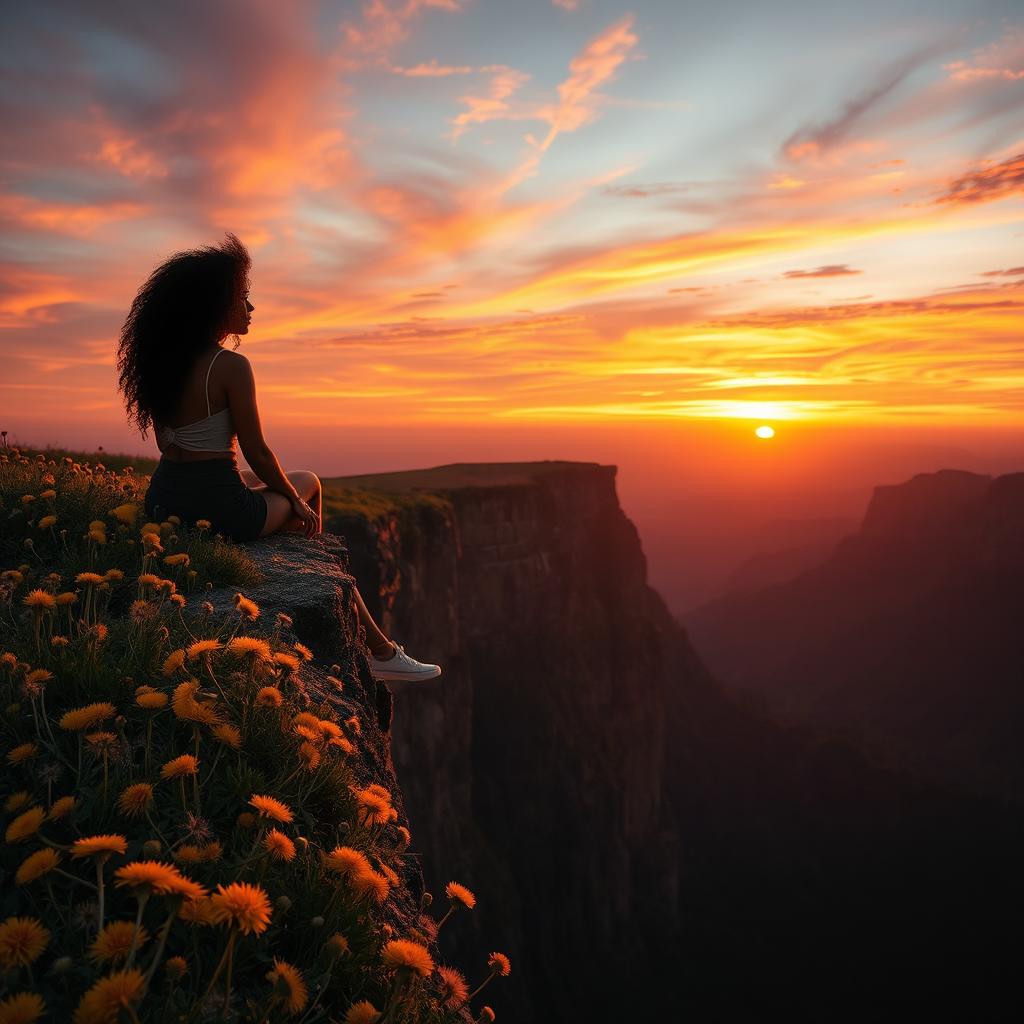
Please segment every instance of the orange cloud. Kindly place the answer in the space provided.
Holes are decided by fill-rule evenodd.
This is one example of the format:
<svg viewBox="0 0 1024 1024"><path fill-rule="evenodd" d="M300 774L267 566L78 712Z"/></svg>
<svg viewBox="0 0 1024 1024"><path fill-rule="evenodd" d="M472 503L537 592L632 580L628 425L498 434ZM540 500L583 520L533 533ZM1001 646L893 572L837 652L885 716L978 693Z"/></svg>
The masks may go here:
<svg viewBox="0 0 1024 1024"><path fill-rule="evenodd" d="M23 195L8 194L0 194L0 220L6 220L21 227L75 237L88 237L99 227L115 222L141 218L151 212L149 207L137 202L112 202L104 204L85 204L50 202Z"/></svg>
<svg viewBox="0 0 1024 1024"><path fill-rule="evenodd" d="M975 50L971 61L959 60L942 65L953 81L972 82L982 80L993 80L1016 81L1024 80L1024 30L1016 27L1007 30L1003 38L985 47Z"/></svg>
<svg viewBox="0 0 1024 1024"><path fill-rule="evenodd" d="M785 271L782 276L785 278L807 278L840 276L858 274L862 273L862 271L849 268L845 263L841 265L828 265L820 266L813 270L797 270Z"/></svg>
<svg viewBox="0 0 1024 1024"><path fill-rule="evenodd" d="M944 192L935 199L933 203L971 203L991 201L1024 191L1024 151L1001 161L984 160L981 167L960 176L950 183Z"/></svg>

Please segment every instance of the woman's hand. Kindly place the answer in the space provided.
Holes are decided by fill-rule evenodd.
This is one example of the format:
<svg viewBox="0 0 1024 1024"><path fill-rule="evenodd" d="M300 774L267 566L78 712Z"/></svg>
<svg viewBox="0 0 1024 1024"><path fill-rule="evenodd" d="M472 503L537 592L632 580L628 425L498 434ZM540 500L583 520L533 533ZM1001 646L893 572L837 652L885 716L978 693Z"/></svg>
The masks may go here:
<svg viewBox="0 0 1024 1024"><path fill-rule="evenodd" d="M312 536L319 532L320 528L319 518L314 510L309 506L305 500L297 495L291 499L291 503L294 514L301 520L304 528L304 533L307 538Z"/></svg>

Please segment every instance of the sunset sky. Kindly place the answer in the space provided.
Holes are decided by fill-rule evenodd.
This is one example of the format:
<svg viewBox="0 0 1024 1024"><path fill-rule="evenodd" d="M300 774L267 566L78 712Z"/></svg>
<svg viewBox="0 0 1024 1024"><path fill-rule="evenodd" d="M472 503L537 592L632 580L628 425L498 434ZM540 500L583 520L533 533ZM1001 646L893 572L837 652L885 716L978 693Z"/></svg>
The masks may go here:
<svg viewBox="0 0 1024 1024"><path fill-rule="evenodd" d="M486 436L497 458L544 457L515 440L635 427L750 439L751 450L784 444L787 429L899 431L1024 426L1024 13L1018 1L703 3L585 0L371 0L365 3L181 2L162 4L32 2L7 9L2 54L0 325L2 426L25 443L77 443L157 454L155 442L128 430L113 368L117 334L134 294L151 269L170 253L237 233L252 252L254 321L241 349L253 362L268 441L322 473L363 472L486 457L471 440ZM615 461L601 451L560 449L549 456ZM401 448L410 429L441 444ZM752 437L761 422L777 427L772 442Z"/></svg>

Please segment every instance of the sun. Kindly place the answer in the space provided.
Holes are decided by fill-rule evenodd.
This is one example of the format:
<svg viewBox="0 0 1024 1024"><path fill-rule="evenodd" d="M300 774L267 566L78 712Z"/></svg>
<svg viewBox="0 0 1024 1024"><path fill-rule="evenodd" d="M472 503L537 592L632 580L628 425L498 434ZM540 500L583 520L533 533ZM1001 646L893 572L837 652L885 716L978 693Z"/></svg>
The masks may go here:
<svg viewBox="0 0 1024 1024"><path fill-rule="evenodd" d="M755 433L757 437L764 439L769 439L775 436L775 430L769 425L761 425L756 428Z"/></svg>

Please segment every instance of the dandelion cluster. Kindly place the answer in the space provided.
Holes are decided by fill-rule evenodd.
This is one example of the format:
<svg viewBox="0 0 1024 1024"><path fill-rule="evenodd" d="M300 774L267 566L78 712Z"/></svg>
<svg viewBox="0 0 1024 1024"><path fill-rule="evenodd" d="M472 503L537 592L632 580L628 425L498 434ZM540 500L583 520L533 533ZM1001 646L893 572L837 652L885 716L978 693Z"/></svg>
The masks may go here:
<svg viewBox="0 0 1024 1024"><path fill-rule="evenodd" d="M340 665L319 666L313 648L296 640L288 614L264 615L251 593L252 565L203 520L147 522L141 504L149 478L72 457L31 459L14 447L0 454L0 507L15 510L0 520L0 551L19 553L0 569L0 611L15 628L0 635L0 700L6 709L0 797L3 812L0 868L11 881L6 920L0 920L0 1024L67 1018L73 1024L155 1023L169 1020L370 1024L401 1019L446 1020L511 967L502 953L491 954L474 991L458 969L438 963L430 947L450 914L472 910L477 897L458 882L448 883L448 912L437 922L414 904L406 886L412 839L388 787L365 776L374 759L359 751L378 742L373 708L358 685L343 685ZM215 583L234 597L231 607L190 598Z"/></svg>

